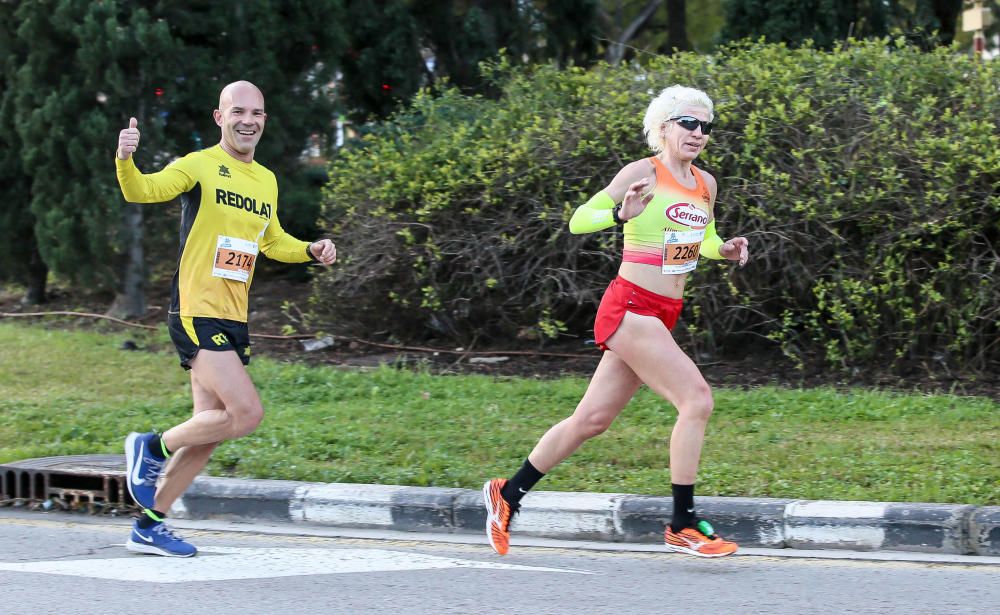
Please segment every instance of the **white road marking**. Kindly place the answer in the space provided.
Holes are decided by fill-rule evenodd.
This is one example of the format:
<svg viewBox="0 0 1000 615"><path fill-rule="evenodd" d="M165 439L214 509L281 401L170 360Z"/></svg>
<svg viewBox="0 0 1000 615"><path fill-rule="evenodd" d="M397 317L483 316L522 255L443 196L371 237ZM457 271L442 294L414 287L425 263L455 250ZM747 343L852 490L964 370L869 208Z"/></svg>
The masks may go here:
<svg viewBox="0 0 1000 615"><path fill-rule="evenodd" d="M811 546L862 549L880 549L885 542L886 532L879 522L884 516L889 504L878 502L841 501L797 501L787 504L785 514L785 540L797 546ZM820 519L831 519L829 524L821 524ZM866 525L867 520L874 520L875 526ZM801 519L802 526L796 523Z"/></svg>
<svg viewBox="0 0 1000 615"><path fill-rule="evenodd" d="M357 485L340 483L322 484L310 483L296 488L296 493L290 504L290 514L294 520L314 523L349 526L391 526L393 522L391 508L393 496L407 488L401 486L389 485Z"/></svg>
<svg viewBox="0 0 1000 615"><path fill-rule="evenodd" d="M789 503L786 507L786 518L799 517L809 518L860 519L879 519L883 518L888 507L888 503L876 502L848 501L797 501Z"/></svg>
<svg viewBox="0 0 1000 615"><path fill-rule="evenodd" d="M332 574L390 572L429 569L472 568L586 574L594 573L578 570L516 565L435 556L416 553L380 549L258 548L204 547L195 558L173 558L158 556L125 556L116 558L0 563L0 570L7 571L65 575L131 582L178 583Z"/></svg>
<svg viewBox="0 0 1000 615"><path fill-rule="evenodd" d="M539 491L530 494L523 500L531 505L520 511L515 527L518 532L533 533L559 538L570 538L591 535L591 537L605 536L610 538L614 531L615 509L622 494L598 494L569 492L563 493Z"/></svg>
<svg viewBox="0 0 1000 615"><path fill-rule="evenodd" d="M785 537L790 543L800 546L818 545L828 548L879 549L884 543L886 534L884 529L847 526L803 526L786 528Z"/></svg>

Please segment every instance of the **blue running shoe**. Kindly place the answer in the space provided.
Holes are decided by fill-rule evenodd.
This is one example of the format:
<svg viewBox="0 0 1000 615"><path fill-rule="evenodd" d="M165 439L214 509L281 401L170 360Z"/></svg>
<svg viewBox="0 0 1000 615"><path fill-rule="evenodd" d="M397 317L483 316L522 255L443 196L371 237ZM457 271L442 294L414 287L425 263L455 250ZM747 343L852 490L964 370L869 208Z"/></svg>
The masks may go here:
<svg viewBox="0 0 1000 615"><path fill-rule="evenodd" d="M179 537L161 521L146 529L139 528L137 521L134 526L129 540L126 544L126 549L133 552L176 557L193 557L197 552L196 547Z"/></svg>
<svg viewBox="0 0 1000 615"><path fill-rule="evenodd" d="M154 457L149 450L149 441L156 435L152 433L142 434L132 432L127 437L125 443L126 465L126 481L129 492L135 502L140 506L147 509L153 509L157 480L165 464L166 459Z"/></svg>

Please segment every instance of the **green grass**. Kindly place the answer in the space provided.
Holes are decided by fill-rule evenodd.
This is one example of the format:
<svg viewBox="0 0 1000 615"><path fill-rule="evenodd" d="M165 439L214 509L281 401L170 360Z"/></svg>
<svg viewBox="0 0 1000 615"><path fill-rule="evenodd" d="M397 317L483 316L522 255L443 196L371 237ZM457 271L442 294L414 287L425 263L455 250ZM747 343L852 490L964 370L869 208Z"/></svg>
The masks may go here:
<svg viewBox="0 0 1000 615"><path fill-rule="evenodd" d="M207 472L213 475L333 482L377 483L477 488L485 477L510 475L546 428L572 411L587 383L582 377L550 380L433 375L426 371L385 368L366 372L280 363L257 357L250 368L268 413L257 433L219 447ZM1000 405L989 399L855 390L761 388L747 391L718 390L699 477L699 494L708 495L1000 504ZM0 462L54 455L120 452L123 435L132 430L164 429L184 419L190 411L189 385L163 332L148 334L62 330L0 322ZM668 487L668 441L675 414L670 406L644 388L608 433L589 442L543 480L543 489L663 494ZM122 340L130 338L157 352L119 350Z"/></svg>

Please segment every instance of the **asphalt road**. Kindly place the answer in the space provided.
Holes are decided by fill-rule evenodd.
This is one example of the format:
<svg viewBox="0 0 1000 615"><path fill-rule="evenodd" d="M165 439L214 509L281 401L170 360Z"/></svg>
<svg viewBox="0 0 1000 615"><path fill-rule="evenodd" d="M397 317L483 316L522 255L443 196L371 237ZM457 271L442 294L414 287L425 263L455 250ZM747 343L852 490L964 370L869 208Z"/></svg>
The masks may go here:
<svg viewBox="0 0 1000 615"><path fill-rule="evenodd" d="M131 554L122 547L129 530L129 520L0 509L0 613L16 615L135 612L207 615L274 613L283 615L351 613L432 614L535 614L759 613L776 614L864 613L893 614L1000 614L1000 566L995 559L952 558L963 563L826 559L823 552L810 552L808 558L747 554L713 561L656 551L594 550L563 546L516 546L502 559L484 545L377 538L283 535L244 525L239 532L212 530L213 524L188 522L180 533L200 547L202 553L190 560Z"/></svg>

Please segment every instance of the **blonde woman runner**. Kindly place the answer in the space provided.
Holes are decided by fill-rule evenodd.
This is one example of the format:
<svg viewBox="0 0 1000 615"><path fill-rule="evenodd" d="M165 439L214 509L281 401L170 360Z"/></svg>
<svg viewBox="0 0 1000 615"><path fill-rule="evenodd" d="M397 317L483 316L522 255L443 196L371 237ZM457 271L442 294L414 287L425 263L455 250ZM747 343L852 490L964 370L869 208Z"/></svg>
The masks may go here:
<svg viewBox="0 0 1000 615"><path fill-rule="evenodd" d="M493 549L500 555L508 553L510 521L522 498L542 477L591 438L605 432L643 383L677 408L678 415L670 440L670 468L674 514L664 533L666 549L702 557L722 557L736 552L737 545L718 536L710 524L695 513L694 488L706 426L713 409L712 391L695 364L679 347L670 333L680 314L687 275L697 267L700 257L729 260L744 265L749 258L748 241L742 236L723 241L716 233L713 209L717 194L717 180L692 164L708 143L714 117L712 100L701 90L676 85L663 90L648 106L643 123L647 142L656 155L631 162L619 171L610 184L575 211L568 226L573 234L596 232L618 225L624 226L624 248L621 266L605 292L595 319L595 342L605 351L585 394L572 415L551 427L541 438L520 469L509 479L489 479L482 489L487 512L486 534Z"/></svg>

